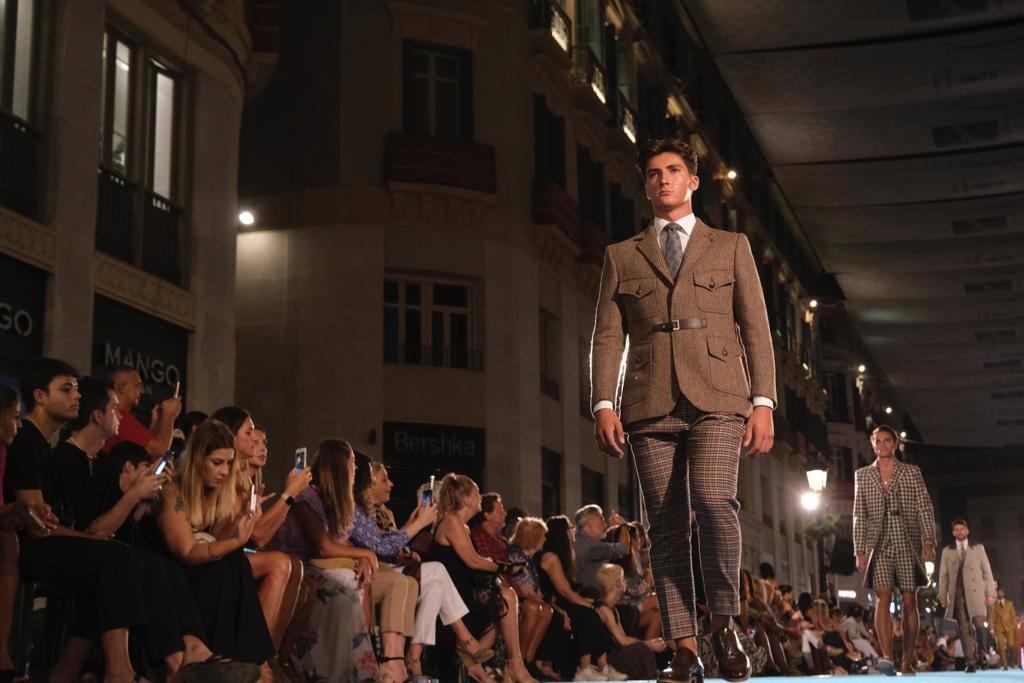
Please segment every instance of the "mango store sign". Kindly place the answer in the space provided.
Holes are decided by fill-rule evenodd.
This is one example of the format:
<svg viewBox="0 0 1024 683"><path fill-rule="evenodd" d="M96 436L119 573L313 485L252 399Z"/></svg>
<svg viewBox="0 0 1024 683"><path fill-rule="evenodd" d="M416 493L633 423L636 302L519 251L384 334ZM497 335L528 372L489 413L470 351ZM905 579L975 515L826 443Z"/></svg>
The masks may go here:
<svg viewBox="0 0 1024 683"><path fill-rule="evenodd" d="M110 368L123 365L133 367L138 371L143 382L166 386L172 388L178 383L182 381L182 373L174 362L151 356L140 351L129 349L107 341L104 344L104 366Z"/></svg>

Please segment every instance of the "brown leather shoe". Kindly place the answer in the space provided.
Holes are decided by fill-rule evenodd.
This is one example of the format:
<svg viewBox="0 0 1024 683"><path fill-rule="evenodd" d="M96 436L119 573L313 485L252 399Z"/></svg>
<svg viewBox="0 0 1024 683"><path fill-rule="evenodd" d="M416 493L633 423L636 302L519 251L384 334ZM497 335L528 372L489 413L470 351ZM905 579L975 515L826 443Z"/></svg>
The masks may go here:
<svg viewBox="0 0 1024 683"><path fill-rule="evenodd" d="M718 662L719 676L730 682L743 681L749 678L752 672L750 661L743 649L735 630L724 626L711 634L711 646Z"/></svg>
<svg viewBox="0 0 1024 683"><path fill-rule="evenodd" d="M690 650L680 647L668 667L660 672L657 681L661 683L704 683L704 667L699 657Z"/></svg>

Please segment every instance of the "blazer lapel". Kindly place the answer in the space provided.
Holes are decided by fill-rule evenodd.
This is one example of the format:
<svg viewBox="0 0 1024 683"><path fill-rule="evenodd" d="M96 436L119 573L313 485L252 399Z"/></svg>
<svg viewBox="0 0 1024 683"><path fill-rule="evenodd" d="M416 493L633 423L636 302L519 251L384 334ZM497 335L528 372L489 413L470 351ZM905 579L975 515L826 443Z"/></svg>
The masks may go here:
<svg viewBox="0 0 1024 683"><path fill-rule="evenodd" d="M654 270L660 275L667 285L672 286L672 279L667 264L666 264L658 238L658 233L654 221L651 221L647 229L637 237L633 239L637 242L637 249L646 259Z"/></svg>
<svg viewBox="0 0 1024 683"><path fill-rule="evenodd" d="M712 240L712 231L701 220L696 219L695 224L688 239L683 261L676 279L677 284L686 280L688 274L692 272L694 265L703 253Z"/></svg>

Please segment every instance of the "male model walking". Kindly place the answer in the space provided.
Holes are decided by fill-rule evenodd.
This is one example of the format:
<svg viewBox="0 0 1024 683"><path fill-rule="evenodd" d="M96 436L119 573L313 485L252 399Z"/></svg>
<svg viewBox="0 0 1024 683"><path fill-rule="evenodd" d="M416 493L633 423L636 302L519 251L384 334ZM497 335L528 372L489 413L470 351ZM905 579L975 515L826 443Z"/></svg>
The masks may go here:
<svg viewBox="0 0 1024 683"><path fill-rule="evenodd" d="M592 398L597 446L610 455L622 458L627 438L636 466L650 523L651 559L666 638L676 639L677 654L659 681L702 681L704 668L696 652L696 609L690 539L691 518L697 521L704 585L711 613L711 641L721 676L734 682L750 676L750 665L733 627L732 617L739 614L740 530L736 486L741 445L753 456L770 451L773 441L772 411L775 404L775 374L771 335L757 269L746 236L712 229L692 215L691 197L698 188L697 155L687 143L674 139L651 141L638 152L638 165L656 218L641 234L606 248L592 344ZM628 352L620 390L620 371L628 338Z"/></svg>
<svg viewBox="0 0 1024 683"><path fill-rule="evenodd" d="M1016 660L1013 644L1016 625L1016 615L1014 603L1006 598L1005 591L999 587L997 591L997 597L994 603L990 608L990 614L989 621L996 638L998 650L1004 670L1011 666L1015 667L1020 664Z"/></svg>
<svg viewBox="0 0 1024 683"><path fill-rule="evenodd" d="M919 616L916 598L918 588L928 584L924 562L935 559L935 528L933 507L918 466L899 462L894 455L900 440L894 429L885 425L874 428L870 439L877 460L855 472L853 528L857 570L865 573L864 584L876 593L875 627L882 652L876 667L888 675L896 675L893 657L890 605L895 592L899 592L902 615L903 655L900 671L905 674L914 675L915 645L919 630Z"/></svg>
<svg viewBox="0 0 1024 683"><path fill-rule="evenodd" d="M988 607L996 602L996 587L986 551L982 544L969 542L969 527L964 519L956 519L951 526L954 542L942 550L938 591L938 600L945 610L945 618L956 621L964 652L966 673L975 673L979 660L978 654L977 629L983 629Z"/></svg>

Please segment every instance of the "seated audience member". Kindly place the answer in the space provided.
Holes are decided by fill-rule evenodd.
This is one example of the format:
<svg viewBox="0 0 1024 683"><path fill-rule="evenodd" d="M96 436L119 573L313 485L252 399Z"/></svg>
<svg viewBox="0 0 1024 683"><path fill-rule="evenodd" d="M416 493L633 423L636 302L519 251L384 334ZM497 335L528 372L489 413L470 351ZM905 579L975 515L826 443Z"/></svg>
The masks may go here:
<svg viewBox="0 0 1024 683"><path fill-rule="evenodd" d="M8 647L10 637L14 606L19 579L17 532L30 520L13 501L5 501L0 486L0 683L11 683L14 679L14 667ZM21 425L21 403L15 390L0 383L0 483L3 482L8 447L14 439Z"/></svg>
<svg viewBox="0 0 1024 683"><path fill-rule="evenodd" d="M662 628L659 606L654 588L653 575L650 564L649 539L641 524L635 523L626 523L608 528L605 539L609 543L620 543L628 549L627 555L611 562L623 567L627 587L621 603L617 608L623 629L630 635L642 635L644 640L649 640L660 636Z"/></svg>
<svg viewBox="0 0 1024 683"><path fill-rule="evenodd" d="M916 645L918 663L917 668L920 670L932 670L935 658L935 651L936 633L934 627L929 625L921 629Z"/></svg>
<svg viewBox="0 0 1024 683"><path fill-rule="evenodd" d="M163 487L162 503L158 518L159 526L170 554L185 566L192 592L199 609L207 645L217 654L241 661L264 665L274 654L274 647L261 609L251 566L243 549L261 512L239 504L236 486L236 460L233 435L221 421L211 419L196 428L188 448L170 483ZM264 668L264 675L270 677L268 668Z"/></svg>
<svg viewBox="0 0 1024 683"><path fill-rule="evenodd" d="M393 485L383 464L373 462L364 454L356 452L355 495L356 506L354 523L350 535L353 544L372 550L380 561L388 564L380 571L394 571L393 566L416 561L418 557L408 549L409 542L421 529L429 528L436 516L436 505L416 505L404 527L391 531L382 531L377 522L390 498ZM436 641L436 623L439 616L443 624L452 628L458 641L457 648L466 666L480 679L486 675L481 663L493 658L493 651L481 647L461 619L469 611L444 567L440 562L419 562L419 596L415 617L415 630L407 655L407 665L413 677L422 675L420 659L424 645L434 645ZM416 581L411 577L404 577L409 581Z"/></svg>
<svg viewBox="0 0 1024 683"><path fill-rule="evenodd" d="M548 533L540 557L538 569L543 593L568 622L572 631L576 667L575 680L608 680L620 675L607 664L607 652L610 645L608 633L596 611L596 599L584 597L577 591L575 558L573 548L574 530L567 517L560 515L547 519Z"/></svg>
<svg viewBox="0 0 1024 683"><path fill-rule="evenodd" d="M851 673L862 668L860 661L861 656L845 638L844 634L839 629L837 624L832 620L827 604L824 600L816 599L809 615L812 622L821 633L821 637L824 648L833 665L833 673L841 672L846 673Z"/></svg>
<svg viewBox="0 0 1024 683"><path fill-rule="evenodd" d="M508 545L506 539L500 535L505 523L507 515L500 495L496 493L486 493L481 495L481 512L470 521L470 529L471 539L477 553L498 562L507 562L506 551Z"/></svg>
<svg viewBox="0 0 1024 683"><path fill-rule="evenodd" d="M261 511L247 545L250 550L264 548L283 523L288 511L287 499L307 487L311 477L308 471L297 472L293 469L289 472L284 495L275 502L266 513L262 513L263 503L273 495L263 496L262 470L254 464L257 441L257 432L250 414L241 408L232 406L219 408L210 417L226 425L234 436L236 459L236 490L239 510L247 509L252 491L255 490ZM293 614L301 576L292 577L293 572L302 572L302 563L281 552L260 550L246 553L258 586L259 599L276 651Z"/></svg>
<svg viewBox="0 0 1024 683"><path fill-rule="evenodd" d="M776 632L776 625L774 617L766 606L762 595L756 592L753 578L747 569L740 569L740 603L741 613L737 620L742 628L740 634L741 642L748 632L752 632L753 649L745 648L751 660L752 669L757 674L759 667L774 675L800 675L788 665L788 658Z"/></svg>
<svg viewBox="0 0 1024 683"><path fill-rule="evenodd" d="M602 596L596 603L597 612L611 636L613 644L608 654L609 665L632 679L654 679L658 677L659 671L654 654L664 652L667 647L666 641L659 637L646 640L641 640L626 634L621 625L618 613L613 607L622 598L626 588L625 572L619 564L604 564L598 571L597 579L602 591Z"/></svg>
<svg viewBox="0 0 1024 683"><path fill-rule="evenodd" d="M538 652L552 621L554 611L541 592L535 556L542 548L546 539L547 527L543 520L531 517L521 517L513 530L506 553L509 562L521 565L524 569L511 577L511 583L519 599L521 616L519 628L521 648L524 660L527 664L534 662L539 672L546 677L558 677L558 673L552 668L550 660L538 659Z"/></svg>
<svg viewBox="0 0 1024 683"><path fill-rule="evenodd" d="M442 563L470 611L465 620L467 626L485 648L495 641L497 626L505 642L508 655L506 674L517 683L535 683L522 658L518 628L518 599L513 589L499 580L498 573L511 573L513 568L507 564L500 564L479 555L474 549L467 524L481 509L480 493L476 483L467 476L451 473L444 476L437 500L438 521L427 559Z"/></svg>
<svg viewBox="0 0 1024 683"><path fill-rule="evenodd" d="M108 452L120 441L131 441L145 448L153 461L162 458L172 445L174 423L181 411L181 400L177 397L169 398L154 406L151 413L150 426L146 427L131 412L138 409L143 386L140 375L135 368L126 365L117 367L111 372L110 377L119 402L119 425L118 434L107 440L103 450Z"/></svg>
<svg viewBox="0 0 1024 683"><path fill-rule="evenodd" d="M865 657L872 659L878 659L878 654L872 644L871 635L863 621L864 608L857 604L853 604L848 607L847 616L840 621L839 627L854 647Z"/></svg>
<svg viewBox="0 0 1024 683"><path fill-rule="evenodd" d="M209 416L204 412L192 410L179 415L174 424L174 428L172 432L172 442L171 451L173 451L175 459L179 457L184 450L186 444L194 429L200 424L207 420Z"/></svg>
<svg viewBox="0 0 1024 683"><path fill-rule="evenodd" d="M504 525L499 534L501 538L510 543L517 523L521 519L527 516L526 511L520 507L512 507L507 510L506 517Z"/></svg>
<svg viewBox="0 0 1024 683"><path fill-rule="evenodd" d="M601 594L596 577L598 569L606 563L624 558L628 555L628 547L618 542L610 543L603 540L608 527L601 507L594 505L587 505L578 510L575 517L576 527L574 549L577 575L576 580L584 590L595 595Z"/></svg>
<svg viewBox="0 0 1024 683"><path fill-rule="evenodd" d="M300 604L285 640L291 644L291 663L303 680L350 681L377 681L380 673L360 602L360 591L373 580L373 592L383 592L386 586L377 586L374 577L380 563L373 551L352 546L348 539L355 513L353 490L355 464L350 444L339 439L325 439L316 447L312 462L313 481L311 486L300 492L285 523L278 531L271 546L299 558L306 564L304 582L308 598ZM384 667L384 673L395 681L405 680L404 673L392 665ZM387 616L393 611L390 604L384 612Z"/></svg>
<svg viewBox="0 0 1024 683"><path fill-rule="evenodd" d="M20 571L23 579L66 585L75 591L80 603L91 599L96 608L88 613L80 610L71 635L99 635L103 648L106 683L125 683L138 680L128 657L128 629L145 623L145 616L136 560L128 547L120 542L98 540L61 524L49 507L56 503L52 478L51 450L49 442L63 424L77 417L80 395L77 388L78 372L64 361L41 357L26 364L20 383L23 404L28 412L9 449L3 482L4 498L30 507L43 522L42 528L34 524L23 529L20 535Z"/></svg>

